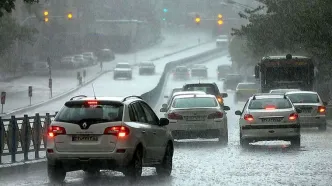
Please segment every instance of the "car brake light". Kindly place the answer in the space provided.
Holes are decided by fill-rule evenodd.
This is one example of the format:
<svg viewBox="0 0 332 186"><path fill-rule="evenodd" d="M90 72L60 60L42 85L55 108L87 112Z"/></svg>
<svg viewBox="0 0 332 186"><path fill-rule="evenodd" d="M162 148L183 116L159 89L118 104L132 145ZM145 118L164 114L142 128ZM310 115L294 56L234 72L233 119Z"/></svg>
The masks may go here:
<svg viewBox="0 0 332 186"><path fill-rule="evenodd" d="M183 119L182 115L175 113L169 113L168 115L168 119L181 120Z"/></svg>
<svg viewBox="0 0 332 186"><path fill-rule="evenodd" d="M98 103L98 101L87 101L87 104L90 105L97 105Z"/></svg>
<svg viewBox="0 0 332 186"><path fill-rule="evenodd" d="M276 109L276 106L274 105L268 105L264 108L267 110L272 110Z"/></svg>
<svg viewBox="0 0 332 186"><path fill-rule="evenodd" d="M48 129L48 136L50 137L54 137L58 135L62 135L66 134L66 131L64 127L56 126L50 126Z"/></svg>
<svg viewBox="0 0 332 186"><path fill-rule="evenodd" d="M318 113L325 113L326 111L326 107L322 106L318 106L318 111L317 109Z"/></svg>
<svg viewBox="0 0 332 186"><path fill-rule="evenodd" d="M247 121L252 122L254 119L252 115L248 114L246 114L245 116L244 114L244 119Z"/></svg>
<svg viewBox="0 0 332 186"><path fill-rule="evenodd" d="M104 131L104 135L113 135L119 137L124 137L128 136L130 131L129 128L128 128L124 126L115 126L111 127L107 127Z"/></svg>
<svg viewBox="0 0 332 186"><path fill-rule="evenodd" d="M290 121L294 121L298 119L298 114L297 113L293 113L289 115L289 119Z"/></svg>
<svg viewBox="0 0 332 186"><path fill-rule="evenodd" d="M223 113L221 112L216 112L208 115L208 119L214 119L219 118L223 118Z"/></svg>

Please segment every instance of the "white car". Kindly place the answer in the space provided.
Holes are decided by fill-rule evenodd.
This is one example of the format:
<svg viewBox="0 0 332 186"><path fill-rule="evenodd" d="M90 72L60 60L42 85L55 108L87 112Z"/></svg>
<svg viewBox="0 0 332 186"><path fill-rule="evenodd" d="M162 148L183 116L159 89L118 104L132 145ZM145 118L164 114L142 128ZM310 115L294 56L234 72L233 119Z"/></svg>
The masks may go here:
<svg viewBox="0 0 332 186"><path fill-rule="evenodd" d="M225 48L228 44L229 40L228 41L228 36L226 35L219 35L216 40L216 46L218 47L225 46Z"/></svg>
<svg viewBox="0 0 332 186"><path fill-rule="evenodd" d="M328 103L324 103L320 97L317 92L309 91L293 91L291 92L287 92L286 94L295 106L297 108L301 110L301 112L299 115L300 123L302 127L318 127L318 129L322 131L326 131L327 124L326 121L326 109L325 105Z"/></svg>
<svg viewBox="0 0 332 186"><path fill-rule="evenodd" d="M242 112L238 110L234 113L240 116L239 122L240 126L240 145L244 147L248 146L251 142L255 141L278 140L284 140L291 141L291 145L295 147L299 147L301 143L300 126L299 117L297 113L301 111L296 109L288 97L284 95L276 95L266 93L268 94L258 94L250 97L246 103L244 107Z"/></svg>
<svg viewBox="0 0 332 186"><path fill-rule="evenodd" d="M113 79L121 78L125 78L132 79L132 68L130 64L128 63L117 63L115 67L114 72Z"/></svg>
<svg viewBox="0 0 332 186"><path fill-rule="evenodd" d="M196 95L184 95L176 96L173 100L169 109L166 113L168 118L170 122L168 127L172 132L173 137L176 139L186 139L205 138L210 139L214 138L218 138L220 143L228 144L228 130L227 123L224 122L224 111L214 95ZM225 106L224 107L225 110L229 110L229 107Z"/></svg>
<svg viewBox="0 0 332 186"><path fill-rule="evenodd" d="M140 98L136 96L129 96L124 98L114 97L95 97L77 96L67 101L48 128L47 139L47 148L46 152L48 176L51 182L62 182L69 171L83 170L87 173L95 173L102 169L120 171L130 178L136 178L142 175L142 167L156 167L157 175L169 176L172 170L173 144L173 139L170 132L166 127L169 123L169 119L163 118L159 119L149 105Z"/></svg>

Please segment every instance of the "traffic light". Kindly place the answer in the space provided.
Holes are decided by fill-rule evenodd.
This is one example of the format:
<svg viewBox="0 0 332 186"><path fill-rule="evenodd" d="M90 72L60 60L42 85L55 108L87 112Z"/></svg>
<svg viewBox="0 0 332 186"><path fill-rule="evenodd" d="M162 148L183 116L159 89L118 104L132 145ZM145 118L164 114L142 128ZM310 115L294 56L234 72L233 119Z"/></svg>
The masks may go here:
<svg viewBox="0 0 332 186"><path fill-rule="evenodd" d="M48 10L44 10L43 14L44 16L44 22L49 22L49 17L48 19L49 14Z"/></svg>
<svg viewBox="0 0 332 186"><path fill-rule="evenodd" d="M167 13L169 11L167 10L169 9L165 8L163 9L164 13Z"/></svg>
<svg viewBox="0 0 332 186"><path fill-rule="evenodd" d="M222 14L218 14L218 20L217 21L218 25L222 25L223 23L223 18Z"/></svg>
<svg viewBox="0 0 332 186"><path fill-rule="evenodd" d="M195 21L197 25L200 24L201 20L200 16L198 15L196 15Z"/></svg>
<svg viewBox="0 0 332 186"><path fill-rule="evenodd" d="M70 21L73 17L73 14L72 13L68 13L67 16L67 17Z"/></svg>

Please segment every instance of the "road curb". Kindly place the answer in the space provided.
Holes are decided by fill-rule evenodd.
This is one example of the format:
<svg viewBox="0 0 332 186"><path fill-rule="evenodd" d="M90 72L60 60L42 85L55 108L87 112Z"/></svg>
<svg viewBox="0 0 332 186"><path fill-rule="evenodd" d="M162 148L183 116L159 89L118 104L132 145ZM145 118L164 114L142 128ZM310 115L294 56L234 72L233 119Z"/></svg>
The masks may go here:
<svg viewBox="0 0 332 186"><path fill-rule="evenodd" d="M40 102L30 106L24 107L22 107L18 109L13 110L7 113L1 115L1 117L5 117L8 116L13 115L20 112L25 112L25 111L39 107L62 98L84 87L100 77L105 74L109 72L111 72L111 70L106 70L108 71L104 71L100 73L99 73L95 76L89 80L85 82L80 86L78 86L52 98L48 100Z"/></svg>
<svg viewBox="0 0 332 186"><path fill-rule="evenodd" d="M15 174L19 173L23 173L23 174L28 172L32 170L36 170L41 168L44 167L45 167L46 170L46 158L38 160L24 162L20 162L13 164L9 164L5 166L1 167L0 168L0 175L4 176L5 175ZM37 161L39 162L36 162Z"/></svg>

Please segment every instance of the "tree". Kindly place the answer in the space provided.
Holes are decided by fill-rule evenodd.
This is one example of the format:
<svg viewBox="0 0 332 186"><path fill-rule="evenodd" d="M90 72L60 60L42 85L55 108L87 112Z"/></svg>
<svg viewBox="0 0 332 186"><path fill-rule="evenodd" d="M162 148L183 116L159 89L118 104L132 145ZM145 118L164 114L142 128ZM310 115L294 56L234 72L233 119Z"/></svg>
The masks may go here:
<svg viewBox="0 0 332 186"><path fill-rule="evenodd" d="M248 10L240 14L241 17L249 20L249 24L244 26L240 29L234 29L232 34L248 38L247 39L247 44L251 58L258 59L266 55L279 53L292 53L296 54L300 53L315 56L319 56L319 58L332 58L332 33L329 31L332 30L332 13L330 10L332 7L332 1L326 0L316 0L312 1L300 0L258 0L266 6L262 7L266 10L266 14L256 13L263 8L260 8L252 11Z"/></svg>
<svg viewBox="0 0 332 186"><path fill-rule="evenodd" d="M4 16L4 14L5 12L10 13L15 9L15 4L16 0L0 0L0 17ZM40 1L38 0L22 0L26 3L32 4L33 3L37 3Z"/></svg>

